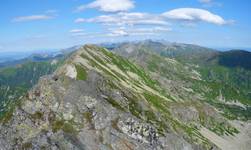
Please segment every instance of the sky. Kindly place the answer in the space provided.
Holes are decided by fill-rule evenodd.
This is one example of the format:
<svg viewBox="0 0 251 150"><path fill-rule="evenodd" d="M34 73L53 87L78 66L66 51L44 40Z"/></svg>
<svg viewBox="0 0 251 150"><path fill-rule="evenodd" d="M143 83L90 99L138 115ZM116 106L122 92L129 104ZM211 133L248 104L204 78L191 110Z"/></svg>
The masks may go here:
<svg viewBox="0 0 251 150"><path fill-rule="evenodd" d="M161 39L173 42L177 42L195 44L209 47L234 48L251 48L251 0L243 0L239 1L235 0L1 0L0 5L0 51L28 51L66 48L71 46L89 43L133 41L148 39Z"/></svg>

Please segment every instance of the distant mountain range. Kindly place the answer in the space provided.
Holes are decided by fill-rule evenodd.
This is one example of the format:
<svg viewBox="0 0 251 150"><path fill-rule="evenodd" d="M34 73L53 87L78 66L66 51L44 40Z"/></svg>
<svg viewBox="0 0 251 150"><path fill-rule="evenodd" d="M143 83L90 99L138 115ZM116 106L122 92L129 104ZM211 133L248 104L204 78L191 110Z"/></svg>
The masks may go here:
<svg viewBox="0 0 251 150"><path fill-rule="evenodd" d="M251 52L250 52L246 50L237 50L237 49L226 51L219 51L215 49L208 48L199 46L197 45L177 43L163 42L154 41L150 40L145 40L147 41L129 43L131 42L129 42L116 44L105 44L101 45L111 50L116 49L116 51L120 54L124 56L126 56L131 53L136 49L146 49L152 52L157 53L162 56L168 57L170 58L174 58L180 61L185 62L199 63L200 64L216 63L223 66L230 67L238 67L248 69L250 69L251 61Z"/></svg>
<svg viewBox="0 0 251 150"><path fill-rule="evenodd" d="M51 50L45 51L45 50L33 52L34 51L28 52L0 52L0 68L3 67L13 66L25 62L29 61L36 62L50 60L54 58L59 58L71 53L72 52L80 47L78 46L74 46L69 48L58 50Z"/></svg>

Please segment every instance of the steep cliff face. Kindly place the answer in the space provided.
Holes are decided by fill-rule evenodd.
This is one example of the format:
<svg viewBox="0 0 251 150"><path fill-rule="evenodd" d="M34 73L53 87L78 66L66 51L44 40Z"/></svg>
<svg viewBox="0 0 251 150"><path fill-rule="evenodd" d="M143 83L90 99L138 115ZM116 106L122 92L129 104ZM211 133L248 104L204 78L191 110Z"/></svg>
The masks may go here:
<svg viewBox="0 0 251 150"><path fill-rule="evenodd" d="M237 134L238 130L230 125L224 117L223 117L211 106L199 101L184 101L166 92L162 85L157 81L151 78L148 73L141 68L127 60L110 52L105 49L92 45L86 45L73 54L54 74L48 76L42 77L37 85L32 88L13 110L8 113L0 120L0 149L110 149L150 149L148 150L157 149L218 149L218 147L210 141L210 139L203 136L204 133L210 133L214 130L219 130L224 134Z"/></svg>

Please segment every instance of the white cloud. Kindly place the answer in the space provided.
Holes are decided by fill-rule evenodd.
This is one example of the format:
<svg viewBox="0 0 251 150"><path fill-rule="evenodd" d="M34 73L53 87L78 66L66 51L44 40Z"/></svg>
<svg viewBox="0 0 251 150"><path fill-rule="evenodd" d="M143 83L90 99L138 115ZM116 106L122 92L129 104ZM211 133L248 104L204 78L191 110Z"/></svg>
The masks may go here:
<svg viewBox="0 0 251 150"><path fill-rule="evenodd" d="M150 25L165 26L170 25L170 21L172 20L183 21L194 23L199 22L205 22L214 24L218 25L222 25L230 23L230 22L225 20L220 16L203 9L191 8L180 8L169 11L168 11L162 14L155 14L136 12L131 13L125 12L116 13L116 14L103 15L92 18L79 18L75 20L75 23L98 23L98 24L114 26L114 25L121 26L126 25L130 26L137 25Z"/></svg>
<svg viewBox="0 0 251 150"><path fill-rule="evenodd" d="M158 15L156 15L145 13L136 13L138 12L130 13L126 13L123 12L115 14L107 15L103 15L96 17L87 19L81 18L76 19L75 22L78 23L86 23L84 22L91 23L99 23L105 25L116 25L120 26L125 25L169 25L169 23L162 17Z"/></svg>
<svg viewBox="0 0 251 150"><path fill-rule="evenodd" d="M89 38L96 38L100 37L104 38L117 37L136 36L154 35L163 34L171 31L171 28L159 26L155 27L141 28L129 27L125 27L109 28L105 31L101 32L87 33L80 32L78 33L73 33L70 35L74 37Z"/></svg>
<svg viewBox="0 0 251 150"><path fill-rule="evenodd" d="M95 0L95 1L86 5L82 5L78 7L77 7L76 11L82 11L86 9L94 8L100 10L98 11L111 12L116 12L127 11L133 8L134 8L134 2L131 0Z"/></svg>
<svg viewBox="0 0 251 150"><path fill-rule="evenodd" d="M77 18L77 20L76 18L74 22L76 23L80 23L87 22L85 20L87 19L81 18Z"/></svg>
<svg viewBox="0 0 251 150"><path fill-rule="evenodd" d="M166 27L161 27L157 26L157 27L139 28L132 27L130 28L121 27L119 28L111 28L108 30L111 32L105 35L112 36L124 36L141 35L147 35L152 34L150 35L154 34L170 32L173 29Z"/></svg>
<svg viewBox="0 0 251 150"><path fill-rule="evenodd" d="M72 33L81 33L85 30L81 29L73 29L68 32Z"/></svg>
<svg viewBox="0 0 251 150"><path fill-rule="evenodd" d="M153 32L167 32L172 31L172 29L167 27L154 27L153 30Z"/></svg>
<svg viewBox="0 0 251 150"><path fill-rule="evenodd" d="M202 5L204 7L210 7L215 6L220 7L224 4L214 1L215 0L198 0Z"/></svg>
<svg viewBox="0 0 251 150"><path fill-rule="evenodd" d="M163 33L171 31L173 29L166 27L150 27L148 28L137 28L129 29L128 32L131 33Z"/></svg>
<svg viewBox="0 0 251 150"><path fill-rule="evenodd" d="M194 22L201 21L215 24L219 25L223 25L228 23L228 22L224 20L221 16L214 14L208 11L203 9L189 8L178 8L180 9L176 9L163 13L162 15L165 17L169 19L179 20L190 21Z"/></svg>
<svg viewBox="0 0 251 150"><path fill-rule="evenodd" d="M72 33L71 36L74 37L89 38L94 38L103 37L107 36L107 33L99 32L95 32L87 33L82 32L78 33Z"/></svg>
<svg viewBox="0 0 251 150"><path fill-rule="evenodd" d="M111 33L106 34L109 36L127 36L130 34L125 31L126 30L121 29L117 29L112 31L111 32Z"/></svg>
<svg viewBox="0 0 251 150"><path fill-rule="evenodd" d="M90 35L87 33L80 32L76 33L72 33L71 36L77 37L81 37L79 36L83 37L82 36Z"/></svg>
<svg viewBox="0 0 251 150"><path fill-rule="evenodd" d="M137 12L121 12L104 15L99 16L91 18L79 18L75 20L75 23L95 23L100 24L104 27L101 32L97 33L82 33L84 32L75 33L71 32L73 36L77 36L82 38L104 37L115 37L136 36L142 36L147 35L151 36L158 35L162 35L172 31L172 24L168 23L174 20L178 21L178 23L184 24L188 26L196 27L196 22L205 22L219 25L223 25L230 22L224 20L223 18L206 10L193 8L181 8L173 10L160 14L156 14ZM73 32L78 32L77 30Z"/></svg>
<svg viewBox="0 0 251 150"><path fill-rule="evenodd" d="M21 16L17 17L12 20L14 22L22 22L33 21L42 20L46 20L54 18L54 17L49 15L45 15L41 14L43 15L35 15L25 16Z"/></svg>

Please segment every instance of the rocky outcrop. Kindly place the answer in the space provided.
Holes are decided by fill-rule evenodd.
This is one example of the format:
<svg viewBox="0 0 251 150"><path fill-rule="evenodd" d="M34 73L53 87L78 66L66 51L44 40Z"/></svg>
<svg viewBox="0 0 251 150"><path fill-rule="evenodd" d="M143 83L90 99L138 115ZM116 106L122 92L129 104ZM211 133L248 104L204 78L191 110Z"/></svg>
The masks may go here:
<svg viewBox="0 0 251 150"><path fill-rule="evenodd" d="M147 123L140 120L129 113L123 112L113 107L104 99L102 94L96 91L94 87L87 86L88 84L93 85L102 83L102 78L98 75L93 72L90 81L77 81L67 78L71 83L65 87L61 81L54 81L51 76L44 77L40 80L39 84L30 91L27 98L23 100L22 104L13 111L13 117L9 120L3 123L0 128L0 132L3 136L0 139L0 147L3 149L43 149L41 148L50 149L167 149L172 147L172 145L165 145L166 138L158 134L156 128L150 124ZM190 144L184 141L183 145L192 148ZM169 136L173 136L179 139L183 139L172 134Z"/></svg>

